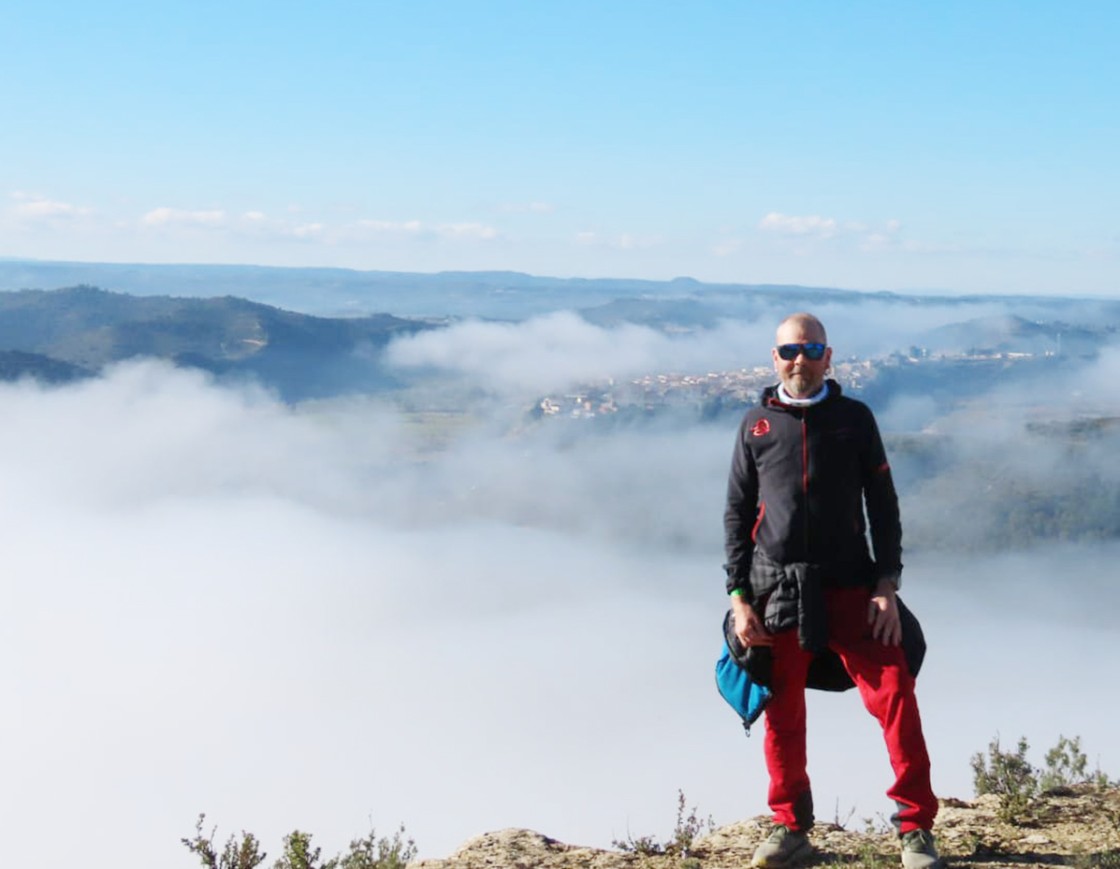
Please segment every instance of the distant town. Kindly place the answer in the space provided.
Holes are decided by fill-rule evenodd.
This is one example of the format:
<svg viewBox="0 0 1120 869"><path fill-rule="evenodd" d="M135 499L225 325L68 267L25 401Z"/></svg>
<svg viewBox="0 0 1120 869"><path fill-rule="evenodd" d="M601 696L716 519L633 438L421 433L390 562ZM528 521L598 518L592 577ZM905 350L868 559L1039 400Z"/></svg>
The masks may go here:
<svg viewBox="0 0 1120 869"><path fill-rule="evenodd" d="M584 384L568 392L541 397L533 410L536 417L557 419L588 419L635 412L650 414L673 407L698 408L702 415L713 416L723 412L756 404L763 389L777 381L772 366L697 374L673 373L649 374L622 382L609 377L601 382ZM914 379L926 388L936 384L946 387L953 383L999 372L1005 375L1010 368L1029 367L1059 359L1057 353L993 352L975 352L958 354L930 353L926 348L913 347L906 353L896 353L877 359L850 358L833 363L830 375L850 394L864 393L888 377L896 387L901 381Z"/></svg>

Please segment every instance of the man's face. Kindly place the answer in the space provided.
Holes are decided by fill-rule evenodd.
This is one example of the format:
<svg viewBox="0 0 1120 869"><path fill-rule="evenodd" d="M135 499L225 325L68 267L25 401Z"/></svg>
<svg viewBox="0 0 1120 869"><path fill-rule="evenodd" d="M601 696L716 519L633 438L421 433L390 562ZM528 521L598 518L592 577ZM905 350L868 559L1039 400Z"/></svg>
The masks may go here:
<svg viewBox="0 0 1120 869"><path fill-rule="evenodd" d="M788 361L781 358L777 348L784 344L825 343L825 335L812 324L803 324L795 321L782 324L777 331L775 348L771 349L775 369L787 393L793 398L808 398L820 390L830 365L832 351L830 347L826 348L821 359L815 361L811 360L802 352L793 359Z"/></svg>

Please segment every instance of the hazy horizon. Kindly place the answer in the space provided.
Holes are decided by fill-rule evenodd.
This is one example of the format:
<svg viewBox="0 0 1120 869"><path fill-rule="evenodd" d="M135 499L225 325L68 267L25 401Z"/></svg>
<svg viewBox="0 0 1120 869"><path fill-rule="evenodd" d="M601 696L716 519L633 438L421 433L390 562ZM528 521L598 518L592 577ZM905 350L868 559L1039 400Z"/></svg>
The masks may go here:
<svg viewBox="0 0 1120 869"><path fill-rule="evenodd" d="M1072 302L1110 301L1120 298L1120 283L1096 289L1032 289L1013 286L970 288L921 284L901 285L886 283L855 286L828 282L809 283L790 280L754 280L749 277L703 278L687 273L650 277L621 273L604 274L594 272L534 271L498 268L398 269L333 265L314 261L296 265L280 264L242 259L193 261L96 258L77 259L7 255L0 257L0 264L58 269L75 278L61 283L56 280L49 286L10 286L0 291L23 289L58 289L78 283L98 283L97 270L184 271L222 271L258 273L338 273L358 275L434 278L461 275L520 275L531 281L588 284L646 284L668 287L675 283L691 283L710 288L763 286L828 291L872 297L883 294L903 298L942 298L946 301L984 299L996 301L1008 299L1068 300ZM107 290L128 293L137 291L136 275L117 271L115 277L126 280L126 284L100 287ZM246 285L246 297L268 290L257 283ZM93 269L86 276L83 268Z"/></svg>

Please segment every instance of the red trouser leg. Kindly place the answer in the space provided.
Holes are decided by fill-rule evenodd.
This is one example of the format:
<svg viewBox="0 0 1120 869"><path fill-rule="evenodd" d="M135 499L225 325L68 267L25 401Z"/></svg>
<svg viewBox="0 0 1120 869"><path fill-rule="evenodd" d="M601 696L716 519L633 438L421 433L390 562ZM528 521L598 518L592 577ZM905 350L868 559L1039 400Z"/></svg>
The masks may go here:
<svg viewBox="0 0 1120 869"><path fill-rule="evenodd" d="M768 803L773 813L773 822L795 830L807 830L813 823L810 781L807 773L805 680L811 656L799 647L796 629L773 635L772 696L765 710L764 752L770 780Z"/></svg>
<svg viewBox="0 0 1120 869"><path fill-rule="evenodd" d="M894 818L902 834L915 829L931 829L939 806L931 787L929 758L922 729L914 682L901 647L887 646L872 638L867 620L869 591L859 588L830 590L828 597L830 620L830 645L840 656L845 668L856 684L866 709L879 721L895 778L887 794L899 808Z"/></svg>
<svg viewBox="0 0 1120 869"><path fill-rule="evenodd" d="M827 590L830 647L837 652L857 687L866 708L880 723L896 780L886 794L899 806L896 817L902 833L915 829L930 829L937 811L937 802L930 785L929 763L913 683L901 647L885 646L872 638L867 620L869 593L865 588ZM804 685L810 656L798 647L796 630L774 635L772 683L773 696L766 710L765 756L770 779L769 800L774 822L799 831L812 825L812 805L805 746L806 718Z"/></svg>

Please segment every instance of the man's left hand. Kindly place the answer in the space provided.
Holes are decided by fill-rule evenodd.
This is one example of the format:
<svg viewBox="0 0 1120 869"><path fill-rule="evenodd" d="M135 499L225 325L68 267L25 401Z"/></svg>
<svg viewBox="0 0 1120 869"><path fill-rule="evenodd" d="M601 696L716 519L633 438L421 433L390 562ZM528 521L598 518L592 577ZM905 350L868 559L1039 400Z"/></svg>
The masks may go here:
<svg viewBox="0 0 1120 869"><path fill-rule="evenodd" d="M894 584L887 578L879 581L869 603L868 622L871 626L873 638L879 640L885 645L897 645L901 643L902 630Z"/></svg>

